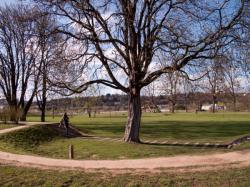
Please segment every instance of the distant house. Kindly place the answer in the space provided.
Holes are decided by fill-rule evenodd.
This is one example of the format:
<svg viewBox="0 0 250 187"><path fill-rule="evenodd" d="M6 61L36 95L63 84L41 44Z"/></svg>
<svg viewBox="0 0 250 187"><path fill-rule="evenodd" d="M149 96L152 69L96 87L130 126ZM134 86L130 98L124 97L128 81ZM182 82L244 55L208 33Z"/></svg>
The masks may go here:
<svg viewBox="0 0 250 187"><path fill-rule="evenodd" d="M211 111L213 107L213 104L204 104L203 106L202 104L201 110L204 111ZM215 110L220 111L218 110L222 111L220 110L226 110L226 105L225 107L224 103L217 103L219 104L215 104Z"/></svg>
<svg viewBox="0 0 250 187"><path fill-rule="evenodd" d="M161 112L170 112L169 105L158 105L159 108Z"/></svg>
<svg viewBox="0 0 250 187"><path fill-rule="evenodd" d="M202 111L210 111L212 108L212 104L204 104L206 105L202 105L201 108Z"/></svg>

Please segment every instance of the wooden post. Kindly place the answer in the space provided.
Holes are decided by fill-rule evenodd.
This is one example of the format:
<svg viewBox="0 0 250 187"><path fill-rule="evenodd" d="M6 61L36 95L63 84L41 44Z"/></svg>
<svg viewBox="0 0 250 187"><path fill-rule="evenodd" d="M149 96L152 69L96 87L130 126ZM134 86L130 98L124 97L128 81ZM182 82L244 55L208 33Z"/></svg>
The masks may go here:
<svg viewBox="0 0 250 187"><path fill-rule="evenodd" d="M70 144L69 147L68 151L69 153L69 159L74 159L74 149L73 145Z"/></svg>

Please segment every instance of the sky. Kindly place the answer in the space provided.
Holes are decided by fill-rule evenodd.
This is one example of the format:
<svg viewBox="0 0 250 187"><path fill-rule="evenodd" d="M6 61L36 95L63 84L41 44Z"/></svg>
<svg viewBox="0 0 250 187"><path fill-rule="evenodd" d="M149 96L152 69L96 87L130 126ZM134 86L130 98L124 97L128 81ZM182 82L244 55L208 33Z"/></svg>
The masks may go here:
<svg viewBox="0 0 250 187"><path fill-rule="evenodd" d="M19 2L21 0L0 0L0 6L4 6L6 4L14 4ZM112 94L116 93L120 93L122 92L111 88L105 87L106 88L102 89L105 95L107 93L112 93ZM241 82L245 82L245 80L241 80ZM247 85L246 83L245 85Z"/></svg>
<svg viewBox="0 0 250 187"><path fill-rule="evenodd" d="M5 4L9 5L7 4L13 4L18 2L19 1L21 0L0 0L0 6L4 6ZM111 93L112 94L116 93L120 93L122 92L111 88L105 87L106 88L102 90L104 90L102 94Z"/></svg>
<svg viewBox="0 0 250 187"><path fill-rule="evenodd" d="M6 4L9 4L18 2L18 0L0 0L0 6L2 6Z"/></svg>

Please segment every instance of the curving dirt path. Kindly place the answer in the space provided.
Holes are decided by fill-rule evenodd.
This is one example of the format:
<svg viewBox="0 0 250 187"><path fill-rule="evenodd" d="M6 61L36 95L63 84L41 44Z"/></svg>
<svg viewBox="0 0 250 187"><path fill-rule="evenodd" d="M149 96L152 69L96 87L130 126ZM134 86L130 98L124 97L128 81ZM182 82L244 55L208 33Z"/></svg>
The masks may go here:
<svg viewBox="0 0 250 187"><path fill-rule="evenodd" d="M250 150L244 150L246 151L241 151L226 153L221 153L208 155L194 156L183 155L179 156L169 157L149 158L141 159L135 159L113 160L78 160L56 159L48 158L36 156L22 155L15 154L4 152L0 152L0 163L9 164L21 165L31 167L38 167L54 168L83 169L108 169L112 170L117 169L148 169L148 170L160 168L172 168L198 166L215 166L228 164L239 163L244 163L250 166Z"/></svg>
<svg viewBox="0 0 250 187"><path fill-rule="evenodd" d="M4 152L0 152L0 163L5 164L10 164L18 166L22 166L42 168L47 168L78 169L103 169L116 170L137 169L141 169L152 170L162 168L172 168L195 167L205 167L209 166L214 168L218 166L230 164L239 164L246 166L250 166L250 150L245 150L243 151L238 151L226 153L220 153L205 155L184 155L169 157L150 158L140 159L109 160L78 160L56 159L49 158L37 156L23 155L16 154ZM42 124L40 123L28 123L24 126L16 127L8 129L0 130L0 134L12 131L18 130L32 126Z"/></svg>
<svg viewBox="0 0 250 187"><path fill-rule="evenodd" d="M41 122L21 122L23 121L19 122L19 124L20 126L9 128L0 130L0 134L8 133L10 132L19 130L29 128L33 126L45 124L54 124L56 123Z"/></svg>

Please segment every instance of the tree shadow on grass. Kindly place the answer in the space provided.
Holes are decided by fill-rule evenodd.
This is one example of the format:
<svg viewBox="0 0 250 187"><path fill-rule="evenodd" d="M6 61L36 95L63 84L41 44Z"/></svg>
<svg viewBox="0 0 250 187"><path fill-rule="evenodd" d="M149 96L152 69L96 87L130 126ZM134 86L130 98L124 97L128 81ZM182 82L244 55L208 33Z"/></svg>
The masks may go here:
<svg viewBox="0 0 250 187"><path fill-rule="evenodd" d="M200 144L191 143L185 144L187 143L169 143L155 142L157 143L151 142L142 142L144 141L140 142L141 144L150 145L162 146L163 148L163 146L174 147L185 147L200 148L204 148L208 149L215 148L222 148L227 149L225 148L230 148L229 146L231 145L227 144L206 144L198 143Z"/></svg>
<svg viewBox="0 0 250 187"><path fill-rule="evenodd" d="M159 122L158 125L144 124L141 129L141 134L153 138L164 138L177 139L175 140L182 139L216 139L234 137L250 133L250 122L237 122L239 121L233 122L234 121L226 122L203 122L187 121L189 122L183 121L172 121L170 122Z"/></svg>
<svg viewBox="0 0 250 187"><path fill-rule="evenodd" d="M231 121L227 122L206 121L202 122L192 121L154 121L151 123L142 123L141 132L141 137L146 137L152 139L161 139L166 138L164 139L183 140L203 140L201 139L208 140L220 140L232 138L236 137L250 133L250 123L247 121ZM82 131L88 134L97 134L103 136L122 136L125 128L125 124L121 122L116 122L111 124L105 122L100 124L80 125L78 123L77 127Z"/></svg>

